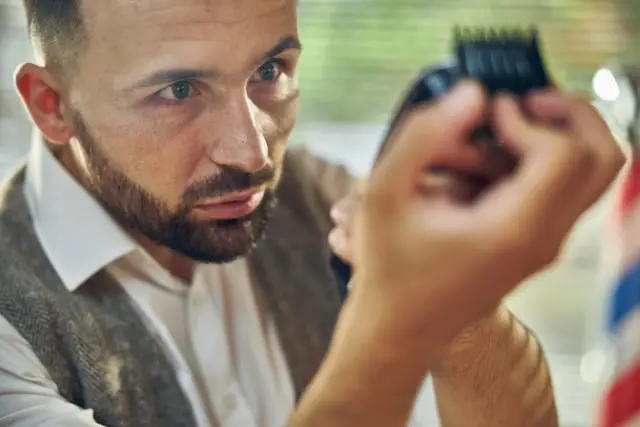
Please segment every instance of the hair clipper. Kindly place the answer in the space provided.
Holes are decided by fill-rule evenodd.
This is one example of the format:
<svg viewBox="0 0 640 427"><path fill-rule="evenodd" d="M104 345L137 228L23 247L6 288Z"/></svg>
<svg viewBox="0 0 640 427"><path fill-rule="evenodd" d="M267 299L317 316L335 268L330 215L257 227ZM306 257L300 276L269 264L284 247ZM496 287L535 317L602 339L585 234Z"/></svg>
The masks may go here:
<svg viewBox="0 0 640 427"><path fill-rule="evenodd" d="M540 51L537 30L466 28L456 28L455 33L454 59L426 69L412 85L393 118L377 155L377 160L383 154L392 132L405 113L425 103L434 101L448 92L455 84L464 79L473 79L481 83L490 95L499 92L507 92L520 97L531 90L548 87L550 82ZM331 266L338 283L341 297L345 298L347 294L347 285L351 277L351 267L336 256L332 255ZM476 131L473 137L488 137L492 139L491 129L486 125Z"/></svg>

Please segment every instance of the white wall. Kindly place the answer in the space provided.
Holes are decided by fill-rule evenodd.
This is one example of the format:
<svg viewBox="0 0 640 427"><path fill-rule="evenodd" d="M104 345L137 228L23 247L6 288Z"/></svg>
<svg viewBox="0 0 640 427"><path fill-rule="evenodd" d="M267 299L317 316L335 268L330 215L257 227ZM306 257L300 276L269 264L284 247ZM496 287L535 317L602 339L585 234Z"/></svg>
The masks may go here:
<svg viewBox="0 0 640 427"><path fill-rule="evenodd" d="M25 22L20 4L17 0L0 0L0 122L0 177L4 176L17 165L26 152L30 136L31 126L29 121L15 92L13 82L13 75L18 64L32 60L31 49L26 34Z"/></svg>

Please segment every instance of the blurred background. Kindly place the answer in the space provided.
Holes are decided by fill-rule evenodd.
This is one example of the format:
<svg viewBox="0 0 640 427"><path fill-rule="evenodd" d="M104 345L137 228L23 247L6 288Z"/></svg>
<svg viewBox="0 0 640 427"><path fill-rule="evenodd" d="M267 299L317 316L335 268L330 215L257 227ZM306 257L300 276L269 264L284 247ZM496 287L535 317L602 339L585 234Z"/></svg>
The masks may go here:
<svg viewBox="0 0 640 427"><path fill-rule="evenodd" d="M319 155L347 165L354 174L361 175L367 172L386 126L390 114L410 81L422 67L450 57L452 44L452 30L455 25L492 26L536 25L540 31L544 55L556 81L563 87L590 93L594 74L599 66L613 58L633 63L640 60L640 48L634 48L640 39L640 0L304 0L300 2L300 27L305 50L300 72L303 93L301 116L293 141L307 146ZM586 427L592 422L600 384L607 374L605 337L601 326L605 295L614 273L612 247L608 241L611 207L609 196L585 217L570 240L562 260L552 268L532 280L509 300L510 305L523 320L536 331L545 346L551 363L563 427ZM18 63L32 59L19 0L0 0L0 175L5 175L20 162L27 150L31 126L12 88L12 75Z"/></svg>

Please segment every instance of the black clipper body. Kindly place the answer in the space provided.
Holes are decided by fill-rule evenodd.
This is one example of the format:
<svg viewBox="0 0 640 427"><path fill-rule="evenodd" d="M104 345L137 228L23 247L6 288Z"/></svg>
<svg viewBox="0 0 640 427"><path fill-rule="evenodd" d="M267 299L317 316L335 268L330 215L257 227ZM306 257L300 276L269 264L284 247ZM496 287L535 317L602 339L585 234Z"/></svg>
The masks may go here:
<svg viewBox="0 0 640 427"><path fill-rule="evenodd" d="M401 117L408 111L418 106L435 100L446 93L458 82L464 79L472 79L481 83L491 95L497 92L507 92L520 96L531 90L545 88L551 84L540 52L537 31L508 30L458 28L455 32L455 59L426 69L413 84L398 109L390 124L385 138L379 150L377 159L383 154L390 135ZM340 286L341 296L346 297L346 286L351 276L351 267L333 254L331 261L331 266ZM487 126L476 131L476 136L491 137L491 130Z"/></svg>

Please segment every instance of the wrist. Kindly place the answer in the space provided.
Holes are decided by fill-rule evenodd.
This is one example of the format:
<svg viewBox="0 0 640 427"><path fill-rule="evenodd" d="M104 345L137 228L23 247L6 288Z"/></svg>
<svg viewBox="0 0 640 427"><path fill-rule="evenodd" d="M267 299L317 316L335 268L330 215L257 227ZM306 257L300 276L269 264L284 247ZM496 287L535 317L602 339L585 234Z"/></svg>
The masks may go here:
<svg viewBox="0 0 640 427"><path fill-rule="evenodd" d="M387 343L388 347L407 349L420 360L429 365L443 351L462 328L463 323L453 321L450 310L429 302L423 303L399 294L400 290L393 286L366 286L372 283L362 283L362 277L354 277L347 302L350 308L343 310L341 322L347 328L352 329L358 336L371 336L370 342Z"/></svg>
<svg viewBox="0 0 640 427"><path fill-rule="evenodd" d="M447 353L461 353L471 346L475 347L478 343L479 332L485 334L492 329L500 312L496 309L482 319L471 324L466 322L445 304L438 304L435 300L421 301L406 295L398 294L401 290L394 286L374 285L370 282L365 283L362 275L354 276L350 284L350 291L348 301L354 308L353 312L358 314L355 319L347 319L347 312L343 324L351 323L357 328L363 328L359 333L375 334L377 341L412 349L413 354L418 356L429 365L439 362Z"/></svg>
<svg viewBox="0 0 640 427"><path fill-rule="evenodd" d="M432 354L437 354L432 350L436 347L429 344L429 339L407 323L403 322L401 315L393 310L386 302L381 303L379 298L374 297L369 293L361 292L362 287L356 287L349 295L341 311L328 354L329 359L334 355L338 358L345 354L350 354L353 358L363 359L364 364L392 365L397 364L425 371Z"/></svg>
<svg viewBox="0 0 640 427"><path fill-rule="evenodd" d="M484 317L468 325L447 344L443 348L432 364L431 371L434 377L441 377L454 376L465 373L472 367L491 355L496 347L504 347L510 339L513 328L514 317L504 305L500 306Z"/></svg>
<svg viewBox="0 0 640 427"><path fill-rule="evenodd" d="M428 371L427 358L413 343L401 340L377 314L371 305L363 306L364 300L351 294L342 309L329 350L320 370L304 394L296 412L293 425L327 425L338 426L367 425L372 426L407 425L417 394ZM314 419L323 419L322 423L312 423Z"/></svg>

